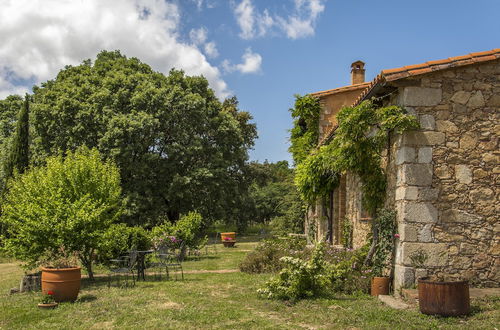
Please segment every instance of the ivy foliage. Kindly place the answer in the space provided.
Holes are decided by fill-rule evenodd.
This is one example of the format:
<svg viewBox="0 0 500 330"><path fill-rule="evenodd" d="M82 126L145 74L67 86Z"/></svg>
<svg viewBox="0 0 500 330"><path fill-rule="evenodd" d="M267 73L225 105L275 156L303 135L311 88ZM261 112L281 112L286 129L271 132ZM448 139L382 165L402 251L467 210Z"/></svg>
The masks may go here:
<svg viewBox="0 0 500 330"><path fill-rule="evenodd" d="M295 95L295 103L294 108L290 109L294 121L294 125L290 132L291 134L290 138L291 144L289 149L296 165L306 159L312 149L317 145L319 134L318 128L319 124L320 105L318 99L310 95Z"/></svg>
<svg viewBox="0 0 500 330"><path fill-rule="evenodd" d="M372 268L374 276L383 276L383 270L388 269L392 267L393 259L392 251L395 243L396 223L396 212L388 209L383 209L378 214L374 224L377 228L378 235L373 256L371 260Z"/></svg>
<svg viewBox="0 0 500 330"><path fill-rule="evenodd" d="M364 198L363 202L366 209L371 213L375 213L376 209L382 205L385 194L386 183L384 171L381 167L382 153L387 143L389 133L393 131L398 133L419 127L416 118L407 114L402 108L396 106L378 107L371 101L366 100L356 107L345 107L337 114L338 126L331 142L313 151L302 161L298 164L295 181L303 199L307 202L312 204L321 197L325 197L338 185L340 175L351 172L360 176L363 185L362 189Z"/></svg>

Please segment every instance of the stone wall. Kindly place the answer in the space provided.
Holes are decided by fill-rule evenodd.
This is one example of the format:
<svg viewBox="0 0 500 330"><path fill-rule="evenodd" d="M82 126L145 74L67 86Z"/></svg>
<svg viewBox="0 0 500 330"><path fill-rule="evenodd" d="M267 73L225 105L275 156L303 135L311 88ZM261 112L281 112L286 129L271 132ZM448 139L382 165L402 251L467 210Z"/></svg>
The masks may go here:
<svg viewBox="0 0 500 330"><path fill-rule="evenodd" d="M397 102L419 118L422 130L406 133L396 141L395 163L397 172L394 198L398 215L398 230L400 237L397 243L395 274L395 288L413 285L419 276L434 275L450 279L467 279L475 286L500 286L500 153L498 142L500 131L500 60L427 74L418 79L406 79L395 85L399 89Z"/></svg>

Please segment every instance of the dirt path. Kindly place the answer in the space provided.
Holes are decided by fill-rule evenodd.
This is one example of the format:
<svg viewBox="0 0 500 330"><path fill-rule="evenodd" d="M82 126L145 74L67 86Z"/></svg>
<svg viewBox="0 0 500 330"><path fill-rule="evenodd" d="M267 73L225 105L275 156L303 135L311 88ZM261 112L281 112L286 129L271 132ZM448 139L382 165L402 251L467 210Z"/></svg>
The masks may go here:
<svg viewBox="0 0 500 330"><path fill-rule="evenodd" d="M198 270L184 271L184 274L191 274L208 273L230 273L239 272L239 269L221 269L219 270Z"/></svg>

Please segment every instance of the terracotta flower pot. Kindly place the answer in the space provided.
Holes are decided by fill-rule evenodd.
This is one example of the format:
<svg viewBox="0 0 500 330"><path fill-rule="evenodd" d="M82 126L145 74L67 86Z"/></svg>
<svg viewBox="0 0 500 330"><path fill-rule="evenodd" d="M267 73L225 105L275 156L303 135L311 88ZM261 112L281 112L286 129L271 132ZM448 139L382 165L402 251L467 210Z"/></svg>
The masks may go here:
<svg viewBox="0 0 500 330"><path fill-rule="evenodd" d="M81 267L76 267L74 268L63 268L59 269L53 268L42 268L42 293L47 294L49 290L54 292L53 296L55 301L58 302L74 301L77 299L80 288L81 280Z"/></svg>
<svg viewBox="0 0 500 330"><path fill-rule="evenodd" d="M371 294L372 296L385 295L389 295L390 279L389 277L373 277L371 280Z"/></svg>
<svg viewBox="0 0 500 330"><path fill-rule="evenodd" d="M470 313L470 298L468 281L452 281L448 282L444 281L433 281L428 278L422 278L418 280L418 295L420 311L424 314L447 316L455 316L466 315Z"/></svg>
<svg viewBox="0 0 500 330"><path fill-rule="evenodd" d="M58 303L54 302L55 303L39 303L37 306L42 309L50 309L54 308L58 306Z"/></svg>

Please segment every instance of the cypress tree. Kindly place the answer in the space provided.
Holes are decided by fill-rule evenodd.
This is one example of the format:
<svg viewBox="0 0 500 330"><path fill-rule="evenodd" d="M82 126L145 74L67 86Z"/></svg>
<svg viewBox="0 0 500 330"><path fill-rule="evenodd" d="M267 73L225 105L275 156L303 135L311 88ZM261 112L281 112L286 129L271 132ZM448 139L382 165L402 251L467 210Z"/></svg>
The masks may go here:
<svg viewBox="0 0 500 330"><path fill-rule="evenodd" d="M15 131L12 142L9 156L5 164L4 170L5 176L5 182L12 176L14 172L23 173L28 166L29 162L29 95L26 94L23 105L19 113Z"/></svg>

